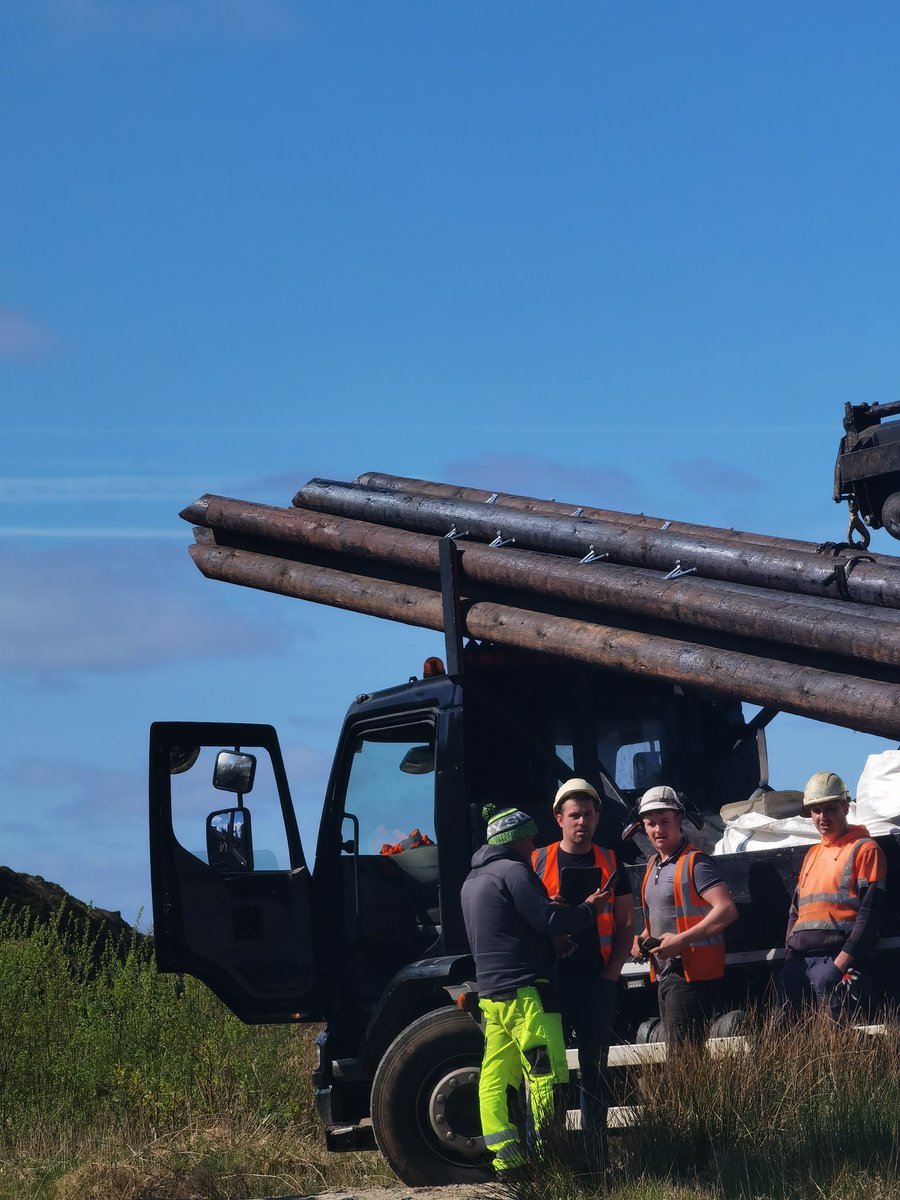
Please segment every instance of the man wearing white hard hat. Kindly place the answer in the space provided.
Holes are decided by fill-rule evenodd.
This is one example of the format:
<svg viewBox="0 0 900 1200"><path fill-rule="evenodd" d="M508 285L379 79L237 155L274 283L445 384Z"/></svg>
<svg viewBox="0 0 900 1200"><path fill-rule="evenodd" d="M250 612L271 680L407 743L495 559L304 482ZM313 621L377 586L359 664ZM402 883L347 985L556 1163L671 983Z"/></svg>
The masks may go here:
<svg viewBox="0 0 900 1200"><path fill-rule="evenodd" d="M591 1130L602 1145L610 1093L605 1071L614 1018L619 976L630 953L633 934L633 903L626 871L619 872L615 852L593 843L601 811L601 799L596 789L585 779L572 778L559 787L551 808L562 835L559 841L533 851L532 865L551 896L574 902L596 887L604 889L613 881L606 904L598 914L595 924L574 939L574 951L556 962L556 980L558 984L564 1030L569 1038L574 1034L579 1060L582 1130Z"/></svg>
<svg viewBox="0 0 900 1200"><path fill-rule="evenodd" d="M850 792L842 778L833 772L816 772L807 782L803 795L803 813L811 818L822 840L805 855L790 907L785 946L785 962L780 981L782 992L790 1007L798 1011L805 999L828 1007L836 1018L865 992L864 958L878 940L878 922L885 895L886 861L883 850L872 840L864 826L849 823Z"/></svg>
<svg viewBox="0 0 900 1200"><path fill-rule="evenodd" d="M636 958L646 958L645 950L649 950L651 977L658 982L658 1003L664 1038L669 1048L690 1038L698 1040L713 1010L725 966L724 931L738 916L737 909L715 861L689 843L683 832L685 805L683 797L673 788L665 785L651 788L642 796L638 810L644 833L656 851L647 864L641 892L644 926L634 941L633 953Z"/></svg>

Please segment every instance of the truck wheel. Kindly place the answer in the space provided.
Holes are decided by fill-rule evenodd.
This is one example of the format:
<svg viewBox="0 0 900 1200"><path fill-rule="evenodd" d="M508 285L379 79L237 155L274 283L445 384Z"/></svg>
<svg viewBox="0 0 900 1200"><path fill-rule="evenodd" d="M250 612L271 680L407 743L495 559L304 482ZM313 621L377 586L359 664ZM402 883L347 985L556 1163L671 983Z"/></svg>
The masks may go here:
<svg viewBox="0 0 900 1200"><path fill-rule="evenodd" d="M473 1018L455 1008L444 1008L425 1014L410 1025L390 1044L376 1071L371 1094L371 1115L377 1145L397 1176L408 1186L427 1186L486 1181L494 1176L481 1134L477 1089L484 1044L482 1032Z"/></svg>
<svg viewBox="0 0 900 1200"><path fill-rule="evenodd" d="M640 1023L635 1034L635 1043L640 1044L657 1043L663 1040L661 1021L659 1017L651 1017Z"/></svg>
<svg viewBox="0 0 900 1200"><path fill-rule="evenodd" d="M738 1036L744 1031L747 1023L747 1013L742 1009L734 1009L716 1017L709 1027L708 1036L712 1038L726 1038Z"/></svg>

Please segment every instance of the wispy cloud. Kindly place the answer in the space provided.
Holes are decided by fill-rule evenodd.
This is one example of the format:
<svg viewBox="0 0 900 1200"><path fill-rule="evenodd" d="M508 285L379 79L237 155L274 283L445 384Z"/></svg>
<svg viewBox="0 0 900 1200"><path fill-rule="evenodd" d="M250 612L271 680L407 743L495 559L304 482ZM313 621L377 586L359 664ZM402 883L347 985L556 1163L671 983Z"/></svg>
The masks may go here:
<svg viewBox="0 0 900 1200"><path fill-rule="evenodd" d="M173 499L186 503L209 490L209 479L185 476L122 475L118 476L51 477L0 477L0 503L37 503L135 501ZM220 478L216 482L220 486L229 482Z"/></svg>
<svg viewBox="0 0 900 1200"><path fill-rule="evenodd" d="M55 31L67 36L115 35L163 40L187 40L222 36L250 40L269 40L298 34L303 28L298 0L42 0L31 0L43 9L43 18Z"/></svg>
<svg viewBox="0 0 900 1200"><path fill-rule="evenodd" d="M180 528L168 529L156 529L144 527L115 527L105 528L96 526L48 527L24 526L0 526L0 538L94 540L146 540L173 539L185 541L186 531Z"/></svg>
<svg viewBox="0 0 900 1200"><path fill-rule="evenodd" d="M681 486L688 490L705 497L716 498L723 496L738 496L761 492L765 486L763 479L734 465L705 458L674 463L671 468L672 474Z"/></svg>
<svg viewBox="0 0 900 1200"><path fill-rule="evenodd" d="M641 490L633 479L616 467L601 462L592 467L566 464L536 456L497 454L447 462L443 474L448 481L455 484L569 502L582 506L621 508L641 504Z"/></svg>
<svg viewBox="0 0 900 1200"><path fill-rule="evenodd" d="M102 907L122 909L126 920L134 920L141 907L148 917L149 889L146 841L147 788L145 763L126 768L70 759L30 756L9 764L10 783L19 799L16 823L7 828L2 860L14 869L41 876L60 885L76 897Z"/></svg>
<svg viewBox="0 0 900 1200"><path fill-rule="evenodd" d="M146 545L117 547L115 554L98 547L46 549L22 545L4 556L4 590L0 600L0 665L25 672L55 685L77 672L117 672L146 669L176 661L203 659L225 655L273 653L284 648L296 633L270 611L264 621L250 619L213 595L204 596L202 620L198 620L197 581L175 547Z"/></svg>
<svg viewBox="0 0 900 1200"><path fill-rule="evenodd" d="M22 313L7 307L0 306L0 360L25 362L39 360L48 355L55 348L55 339L47 329Z"/></svg>

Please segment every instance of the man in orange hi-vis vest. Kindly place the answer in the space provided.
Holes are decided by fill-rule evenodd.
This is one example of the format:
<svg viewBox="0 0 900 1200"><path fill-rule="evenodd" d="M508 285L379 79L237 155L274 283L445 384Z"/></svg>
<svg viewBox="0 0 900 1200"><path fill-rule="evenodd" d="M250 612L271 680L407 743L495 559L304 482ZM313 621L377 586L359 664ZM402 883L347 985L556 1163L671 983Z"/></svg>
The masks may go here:
<svg viewBox="0 0 900 1200"><path fill-rule="evenodd" d="M886 861L883 850L871 839L865 826L849 824L850 792L842 778L832 772L816 772L807 782L803 796L803 807L822 839L808 850L803 862L789 912L784 965L780 981L783 996L791 1008L798 1011L805 999L828 1006L834 1017L857 1005L867 989L865 975L859 971L866 955L878 941L878 922L885 895Z"/></svg>
<svg viewBox="0 0 900 1200"><path fill-rule="evenodd" d="M619 977L630 952L633 934L633 902L627 873L622 869L594 926L574 939L574 951L558 960L555 969L565 1036L574 1035L578 1051L582 1129L592 1131L601 1147L609 1101L609 1086L605 1071L614 1020ZM561 895L561 880L570 878L574 869L595 868L588 891L605 887L618 869L615 853L592 842L600 818L601 800L595 788L584 779L571 778L558 789L553 804L553 813L562 835L560 841L533 851L532 864L551 898ZM569 897L573 900L580 899L584 888Z"/></svg>
<svg viewBox="0 0 900 1200"><path fill-rule="evenodd" d="M645 958L643 942L649 937L656 941L650 952L651 978L658 981L658 1003L664 1038L670 1048L689 1038L699 1038L712 1013L725 965L724 931L738 916L736 906L715 862L690 844L682 831L686 806L679 793L671 786L657 786L646 791L637 809L646 835L656 852L647 865L641 892L644 927L634 940L633 957Z"/></svg>

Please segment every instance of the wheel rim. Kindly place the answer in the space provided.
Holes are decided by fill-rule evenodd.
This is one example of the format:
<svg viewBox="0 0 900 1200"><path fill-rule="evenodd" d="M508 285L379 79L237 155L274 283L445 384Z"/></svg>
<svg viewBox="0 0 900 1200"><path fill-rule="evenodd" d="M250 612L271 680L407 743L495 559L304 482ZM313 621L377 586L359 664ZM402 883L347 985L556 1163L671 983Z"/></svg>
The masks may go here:
<svg viewBox="0 0 900 1200"><path fill-rule="evenodd" d="M477 1089L480 1070L472 1065L464 1065L443 1074L432 1087L428 1100L428 1119L432 1132L445 1150L460 1158L476 1160L484 1157L485 1144L480 1132Z"/></svg>

